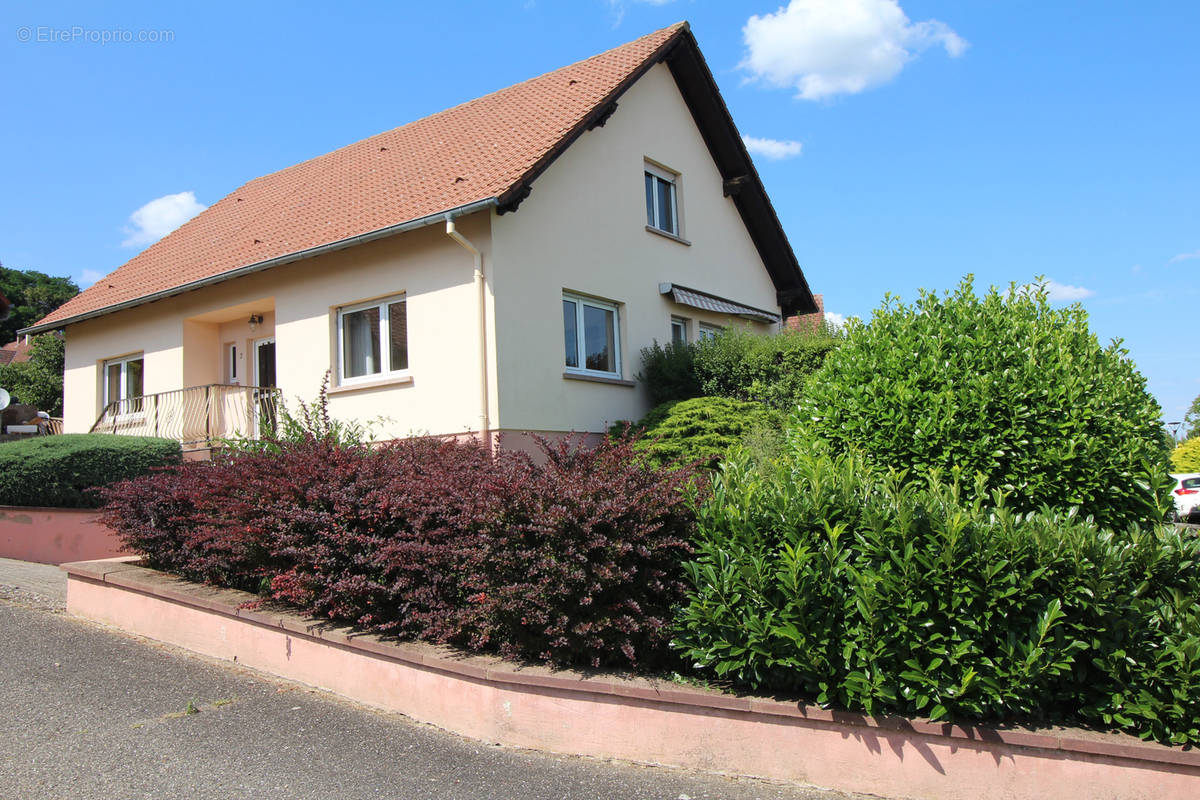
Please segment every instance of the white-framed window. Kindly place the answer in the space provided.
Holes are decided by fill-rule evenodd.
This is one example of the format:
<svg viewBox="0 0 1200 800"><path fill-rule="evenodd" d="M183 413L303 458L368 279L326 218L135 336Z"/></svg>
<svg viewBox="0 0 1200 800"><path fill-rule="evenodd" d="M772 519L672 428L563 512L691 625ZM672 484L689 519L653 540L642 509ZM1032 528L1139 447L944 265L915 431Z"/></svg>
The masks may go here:
<svg viewBox="0 0 1200 800"><path fill-rule="evenodd" d="M677 196L677 175L646 162L644 174L647 221L647 226L676 236L680 236Z"/></svg>
<svg viewBox="0 0 1200 800"><path fill-rule="evenodd" d="M688 343L688 320L681 317L671 317L671 339L672 343L678 345Z"/></svg>
<svg viewBox="0 0 1200 800"><path fill-rule="evenodd" d="M567 372L597 375L608 377L621 377L619 337L619 310L615 303L564 293L562 301L564 328L565 364Z"/></svg>
<svg viewBox="0 0 1200 800"><path fill-rule="evenodd" d="M144 384L144 355L141 353L105 361L103 369L103 403L106 408L113 403L118 403L115 414L120 415L139 413L143 410L142 400Z"/></svg>
<svg viewBox="0 0 1200 800"><path fill-rule="evenodd" d="M408 357L406 301L404 294L344 307L337 309L338 363L338 380L341 385L374 380L406 374L409 368Z"/></svg>
<svg viewBox="0 0 1200 800"><path fill-rule="evenodd" d="M723 329L723 327L704 323L700 323L698 327L698 337L700 341L706 341L715 338Z"/></svg>
<svg viewBox="0 0 1200 800"><path fill-rule="evenodd" d="M236 342L225 343L224 350L224 380L226 384L235 385L241 385L241 380L239 369L238 359L239 351Z"/></svg>

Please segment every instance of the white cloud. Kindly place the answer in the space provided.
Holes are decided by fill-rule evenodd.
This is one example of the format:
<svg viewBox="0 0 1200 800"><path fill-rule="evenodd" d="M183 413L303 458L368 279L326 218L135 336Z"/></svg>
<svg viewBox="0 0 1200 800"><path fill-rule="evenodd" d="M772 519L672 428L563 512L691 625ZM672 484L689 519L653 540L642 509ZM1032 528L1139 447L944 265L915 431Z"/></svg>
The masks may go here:
<svg viewBox="0 0 1200 800"><path fill-rule="evenodd" d="M743 136L743 140L747 148L752 154L760 155L769 160L781 160L795 157L800 155L802 151L802 143L797 141L789 140L784 141L766 138Z"/></svg>
<svg viewBox="0 0 1200 800"><path fill-rule="evenodd" d="M96 270L84 268L81 272L77 282L81 289L86 289L100 280L105 277L105 273Z"/></svg>
<svg viewBox="0 0 1200 800"><path fill-rule="evenodd" d="M846 324L847 318L845 315L825 310L824 315L825 322L835 328L841 328Z"/></svg>
<svg viewBox="0 0 1200 800"><path fill-rule="evenodd" d="M129 235L121 244L126 247L139 247L151 244L165 236L193 217L205 210L206 206L197 201L194 192L187 191L160 197L150 201L132 213L129 218L131 225L125 228L125 233Z"/></svg>
<svg viewBox="0 0 1200 800"><path fill-rule="evenodd" d="M1045 285L1048 295L1048 299L1053 302L1068 302L1080 300L1093 296L1096 292L1085 287L1062 284L1052 279L1046 281Z"/></svg>
<svg viewBox="0 0 1200 800"><path fill-rule="evenodd" d="M1181 253L1169 259L1168 263L1171 264L1196 259L1200 259L1200 249L1189 253Z"/></svg>
<svg viewBox="0 0 1200 800"><path fill-rule="evenodd" d="M742 30L747 53L740 67L749 71L753 78L773 87L794 88L802 99L817 100L840 94L852 94L889 82L921 51L940 44L952 58L961 56L969 44L944 23L934 20L912 23L895 0L792 0L772 14L751 16Z"/></svg>

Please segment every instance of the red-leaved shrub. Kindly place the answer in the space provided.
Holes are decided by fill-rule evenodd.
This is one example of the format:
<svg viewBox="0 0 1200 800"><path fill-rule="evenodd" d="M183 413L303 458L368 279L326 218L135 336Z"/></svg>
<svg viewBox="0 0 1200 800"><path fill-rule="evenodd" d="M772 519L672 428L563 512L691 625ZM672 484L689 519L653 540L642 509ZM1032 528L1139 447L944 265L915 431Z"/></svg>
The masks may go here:
<svg viewBox="0 0 1200 800"><path fill-rule="evenodd" d="M694 520L683 489L697 478L688 470L662 473L646 469L633 458L629 442L607 442L592 448L542 442L540 458L506 450L493 453L477 443L414 439L374 448L313 439L263 452L240 452L209 462L188 463L113 486L107 492L106 520L132 549L147 556L149 565L197 580L254 591L295 605L306 613L388 633L559 664L648 666L669 658L667 620L683 595L681 563L689 554Z"/></svg>

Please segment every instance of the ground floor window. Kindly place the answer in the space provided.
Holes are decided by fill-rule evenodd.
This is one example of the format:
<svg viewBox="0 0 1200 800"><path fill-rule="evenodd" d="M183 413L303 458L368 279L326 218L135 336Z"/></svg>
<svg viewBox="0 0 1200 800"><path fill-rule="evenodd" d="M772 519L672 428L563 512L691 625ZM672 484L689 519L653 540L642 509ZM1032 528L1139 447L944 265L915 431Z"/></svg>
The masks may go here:
<svg viewBox="0 0 1200 800"><path fill-rule="evenodd" d="M381 378L405 373L409 369L408 354L406 301L405 296L396 296L338 309L338 374L340 383L352 383L357 381Z"/></svg>
<svg viewBox="0 0 1200 800"><path fill-rule="evenodd" d="M103 402L106 408L109 404L117 403L116 414L136 413L142 410L144 359L142 354L107 360L104 364L103 391Z"/></svg>
<svg viewBox="0 0 1200 800"><path fill-rule="evenodd" d="M688 336L687 329L688 323L686 319L679 317L672 317L671 322L671 342L676 345L686 344L688 341Z"/></svg>
<svg viewBox="0 0 1200 800"><path fill-rule="evenodd" d="M698 331L699 341L705 341L715 338L723 329L722 327L702 323L699 326Z"/></svg>
<svg viewBox="0 0 1200 800"><path fill-rule="evenodd" d="M619 346L619 318L617 305L613 303L564 293L562 301L564 328L565 364L567 371L588 374L599 374L611 377L620 375Z"/></svg>

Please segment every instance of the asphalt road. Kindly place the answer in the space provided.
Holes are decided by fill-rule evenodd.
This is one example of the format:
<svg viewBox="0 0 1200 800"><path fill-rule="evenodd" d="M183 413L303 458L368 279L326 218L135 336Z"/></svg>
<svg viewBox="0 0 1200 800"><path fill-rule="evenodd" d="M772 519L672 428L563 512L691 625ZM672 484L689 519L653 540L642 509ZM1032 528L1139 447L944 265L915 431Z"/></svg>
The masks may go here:
<svg viewBox="0 0 1200 800"><path fill-rule="evenodd" d="M833 800L851 796L775 783L541 753L481 744L395 715L377 712L324 693L66 616L51 568L0 562L0 798L35 800L42 798L185 798L192 800L243 798L332 798L424 798L476 800L480 798L727 799Z"/></svg>

